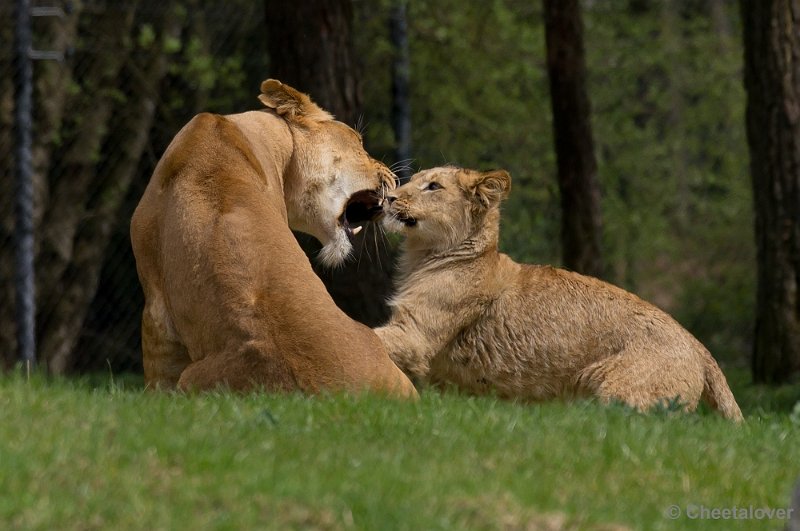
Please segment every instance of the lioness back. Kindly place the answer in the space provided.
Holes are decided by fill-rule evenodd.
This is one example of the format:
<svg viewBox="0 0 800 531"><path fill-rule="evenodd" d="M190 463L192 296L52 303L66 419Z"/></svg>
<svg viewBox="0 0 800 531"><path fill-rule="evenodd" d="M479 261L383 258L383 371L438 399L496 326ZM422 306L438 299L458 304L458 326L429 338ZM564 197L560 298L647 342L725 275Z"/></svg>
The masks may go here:
<svg viewBox="0 0 800 531"><path fill-rule="evenodd" d="M703 345L666 313L626 291L597 279L546 266L519 265L496 249L499 235L499 204L510 188L510 178L504 170L484 173L448 167L423 171L394 192L386 223L388 229L402 232L406 237L400 261L399 279L389 324L376 330L394 361L410 375L438 384L452 384L473 393L494 393L507 398L538 400L586 395L595 396L604 401L621 401L642 410L676 400L689 410L695 409L701 397L727 417L741 420L741 413L720 369Z"/></svg>

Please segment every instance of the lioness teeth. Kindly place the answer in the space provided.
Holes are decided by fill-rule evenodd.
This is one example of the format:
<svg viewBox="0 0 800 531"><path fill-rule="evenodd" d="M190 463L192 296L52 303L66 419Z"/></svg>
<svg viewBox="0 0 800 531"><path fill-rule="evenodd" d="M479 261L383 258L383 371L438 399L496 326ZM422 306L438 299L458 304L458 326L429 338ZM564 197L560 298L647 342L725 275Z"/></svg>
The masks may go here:
<svg viewBox="0 0 800 531"><path fill-rule="evenodd" d="M363 226L358 226L354 228L353 228L351 232L354 236L356 235L362 230Z"/></svg>

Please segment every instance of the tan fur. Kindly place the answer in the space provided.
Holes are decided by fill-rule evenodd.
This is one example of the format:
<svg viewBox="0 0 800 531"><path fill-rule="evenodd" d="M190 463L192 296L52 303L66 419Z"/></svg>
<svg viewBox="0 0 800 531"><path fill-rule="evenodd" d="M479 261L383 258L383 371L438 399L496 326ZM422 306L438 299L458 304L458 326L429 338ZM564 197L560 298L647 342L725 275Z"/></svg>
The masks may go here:
<svg viewBox="0 0 800 531"><path fill-rule="evenodd" d="M664 312L621 289L597 279L550 267L518 264L497 250L499 231L499 205L510 189L510 176L505 171L481 172L448 167L422 171L393 193L384 223L388 229L406 234L391 319L387 325L376 329L394 361L409 374L436 384L449 383L476 394L494 392L502 397L533 400L592 395L606 402L619 400L641 410L678 398L688 411L695 409L701 397L728 419L742 420L741 412L718 365L701 343Z"/></svg>
<svg viewBox="0 0 800 531"><path fill-rule="evenodd" d="M373 390L414 397L413 385L390 360L374 332L349 318L336 307L291 233L290 227L316 236L324 245L321 258L332 265L342 262L351 250L343 213L356 191L378 200L380 191L394 188L394 174L365 153L358 134L312 103L309 97L275 80L266 80L259 98L268 109L225 116L200 113L176 135L157 167L131 222L131 238L146 301L142 324L143 358L146 383L151 388L207 389L223 385L238 390L261 388L274 391Z"/></svg>

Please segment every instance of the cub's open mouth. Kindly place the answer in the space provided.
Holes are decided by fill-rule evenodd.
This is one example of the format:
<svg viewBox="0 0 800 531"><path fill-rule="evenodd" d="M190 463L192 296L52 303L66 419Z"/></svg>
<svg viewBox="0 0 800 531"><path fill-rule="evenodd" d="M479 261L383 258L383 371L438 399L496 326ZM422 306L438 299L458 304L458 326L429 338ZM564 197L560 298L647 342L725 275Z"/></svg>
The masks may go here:
<svg viewBox="0 0 800 531"><path fill-rule="evenodd" d="M376 219L383 214L383 201L381 196L378 191L372 190L362 190L355 193L349 198L343 211L339 218L339 222L345 231L346 234L351 241L362 229L365 223Z"/></svg>
<svg viewBox="0 0 800 531"><path fill-rule="evenodd" d="M413 217L407 214L397 212L399 213L395 213L395 218L404 224L408 227L413 227L417 224L417 220Z"/></svg>

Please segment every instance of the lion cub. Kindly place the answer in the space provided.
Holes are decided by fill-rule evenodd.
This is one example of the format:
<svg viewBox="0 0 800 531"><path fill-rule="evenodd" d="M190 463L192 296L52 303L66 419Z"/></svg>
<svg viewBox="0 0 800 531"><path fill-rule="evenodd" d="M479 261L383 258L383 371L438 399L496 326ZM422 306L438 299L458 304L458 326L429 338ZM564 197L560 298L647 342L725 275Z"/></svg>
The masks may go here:
<svg viewBox="0 0 800 531"><path fill-rule="evenodd" d="M390 205L384 223L387 229L406 235L390 323L376 330L393 360L407 373L435 384L450 383L475 394L493 392L502 397L533 400L592 395L606 402L620 400L642 411L675 398L688 410L694 410L702 397L725 417L741 421L742 414L717 363L702 344L664 312L628 292L600 280L547 266L521 265L498 251L500 204L510 189L510 175L504 170L485 172L443 166L421 172L389 196Z"/></svg>

